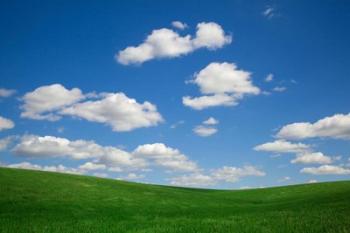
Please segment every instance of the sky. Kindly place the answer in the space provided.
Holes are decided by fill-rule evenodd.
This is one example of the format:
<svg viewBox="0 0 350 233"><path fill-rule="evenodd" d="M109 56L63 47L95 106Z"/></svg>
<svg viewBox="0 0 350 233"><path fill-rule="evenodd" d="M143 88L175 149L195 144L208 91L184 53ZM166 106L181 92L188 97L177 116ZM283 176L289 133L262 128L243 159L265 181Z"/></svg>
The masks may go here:
<svg viewBox="0 0 350 233"><path fill-rule="evenodd" d="M138 1L65 1L2 1L1 6L0 23L2 30L0 41L0 166L8 167L63 172L166 185L227 189L254 188L350 179L350 24L350 3L345 1Z"/></svg>

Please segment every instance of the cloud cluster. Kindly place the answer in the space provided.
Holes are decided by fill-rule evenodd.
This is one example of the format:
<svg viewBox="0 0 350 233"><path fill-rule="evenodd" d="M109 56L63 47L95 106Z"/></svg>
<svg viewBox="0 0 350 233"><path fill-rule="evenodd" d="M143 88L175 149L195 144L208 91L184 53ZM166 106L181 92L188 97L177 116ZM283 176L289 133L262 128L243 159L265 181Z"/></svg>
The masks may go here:
<svg viewBox="0 0 350 233"><path fill-rule="evenodd" d="M332 116L321 119L314 123L306 122L293 123L282 127L278 133L277 132L277 137L280 138L296 140L319 137L323 138L326 137L338 139L343 139L350 140L350 113L348 114L336 114Z"/></svg>
<svg viewBox="0 0 350 233"><path fill-rule="evenodd" d="M118 52L115 56L116 60L123 65L136 64L141 64L152 59L159 58L167 58L178 57L192 52L197 49L204 48L214 50L222 47L227 44L230 44L232 40L231 36L227 35L219 24L212 22L202 22L197 25L196 35L193 39L191 35L182 36L173 30L165 28L154 30L147 37L144 42L136 46L130 46ZM182 22L174 21L173 26L179 29L184 29L186 26Z"/></svg>
<svg viewBox="0 0 350 233"><path fill-rule="evenodd" d="M134 99L128 97L123 93L101 93L97 94L91 93L83 94L80 89L74 88L70 90L59 84L39 87L32 92L25 94L22 99L23 103L21 117L30 119L55 121L60 119L63 115L67 115L84 119L89 121L101 123L108 125L115 131L121 132L126 131L130 131L137 128L155 126L164 120L155 106L149 102L139 103Z"/></svg>
<svg viewBox="0 0 350 233"><path fill-rule="evenodd" d="M301 171L301 173L305 173L315 175L350 175L350 170L349 168L345 168L341 166L331 165L323 165L319 167L311 167L303 168Z"/></svg>
<svg viewBox="0 0 350 233"><path fill-rule="evenodd" d="M146 144L138 146L134 151L130 152L111 146L101 146L93 141L79 140L72 141L65 138L50 136L25 135L20 138L18 143L10 150L16 155L34 158L63 157L78 160L84 160L91 159L79 167L80 170L90 171L101 170L119 171L128 170L144 169L151 166L157 166L170 171L183 172L195 172L200 170L197 164L189 159L186 155L182 154L179 150L169 147L162 143Z"/></svg>
<svg viewBox="0 0 350 233"><path fill-rule="evenodd" d="M20 163L5 165L1 165L3 166L11 168L16 168L32 170L39 170L52 172L56 172L74 174L83 174L80 170L73 168L69 168L62 165L61 164L56 166L43 166L26 162L22 162Z"/></svg>
<svg viewBox="0 0 350 233"><path fill-rule="evenodd" d="M222 63L213 62L208 65L198 73L195 74L191 83L196 84L200 88L200 92L204 95L199 97L191 97L187 96L183 97L183 104L194 109L199 110L210 107L219 106L232 106L237 105L242 98L247 95L258 95L260 91L259 87L254 86L251 80L251 73L243 70L239 70L236 64L224 62Z"/></svg>
<svg viewBox="0 0 350 233"><path fill-rule="evenodd" d="M1 131L9 129L14 128L15 125L13 121L9 119L5 118L1 116L0 117L0 131Z"/></svg>
<svg viewBox="0 0 350 233"><path fill-rule="evenodd" d="M203 137L207 137L212 135L218 132L217 128L213 126L216 125L220 122L219 121L212 117L211 117L201 123L203 124L201 125L196 126L193 130L193 132L199 136Z"/></svg>
<svg viewBox="0 0 350 233"><path fill-rule="evenodd" d="M238 181L243 177L252 176L265 176L266 173L253 166L236 167L224 166L224 167L217 169L212 170L208 175L197 173L175 177L173 177L170 181L171 184L177 186L191 186L202 187L215 185L222 182L234 183Z"/></svg>
<svg viewBox="0 0 350 233"><path fill-rule="evenodd" d="M299 163L300 164L322 164L318 167L307 167L300 170L301 173L304 173L316 175L350 175L350 170L342 165L331 165L342 158L339 156L328 156L321 152L315 152L311 146L301 143L293 143L285 140L287 139L294 140L302 140L312 138L328 138L348 140L350 139L350 114L336 114L319 120L314 123L306 122L301 122L289 124L281 128L275 136L280 139L273 142L270 142L255 146L253 150L277 153L295 153L295 158L290 162L293 164Z"/></svg>
<svg viewBox="0 0 350 233"><path fill-rule="evenodd" d="M325 155L321 152L313 152L313 148L309 145L301 143L293 143L282 139L262 144L254 147L254 150L275 153L281 153L279 154L287 153L291 153L296 154L296 158L290 161L294 164L296 163L309 164L329 164L333 162L333 159L329 156Z"/></svg>

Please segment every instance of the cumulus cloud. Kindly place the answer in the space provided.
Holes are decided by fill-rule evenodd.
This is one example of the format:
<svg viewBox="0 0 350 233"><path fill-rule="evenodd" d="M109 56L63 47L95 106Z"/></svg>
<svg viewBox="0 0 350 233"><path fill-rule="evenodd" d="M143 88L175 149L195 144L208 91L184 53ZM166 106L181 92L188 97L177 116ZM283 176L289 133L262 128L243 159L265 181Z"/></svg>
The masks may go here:
<svg viewBox="0 0 350 233"><path fill-rule="evenodd" d="M24 95L22 99L23 103L21 117L39 120L48 120L53 121L58 120L64 115L81 118L89 121L101 123L111 126L112 130L120 132L126 131L130 131L137 128L155 126L164 120L157 110L156 106L149 102L139 103L134 99L130 98L123 93L91 93L83 94L81 90L77 88L69 90L59 84L39 87L35 90Z"/></svg>
<svg viewBox="0 0 350 233"><path fill-rule="evenodd" d="M195 97L186 96L182 98L183 104L196 110L200 110L211 107L222 106L234 106L238 104L238 99L233 96L228 95L224 94L218 94L216 95L209 95L205 96Z"/></svg>
<svg viewBox="0 0 350 233"><path fill-rule="evenodd" d="M78 160L82 160L93 159L79 166L80 171L107 170L117 172L132 170L141 170L151 166L155 166L176 172L195 172L200 170L197 164L189 159L186 155L182 154L178 149L172 148L161 143L139 145L134 151L130 152L111 146L101 146L93 141L79 140L72 141L65 138L50 136L25 135L20 138L18 143L11 150L14 154L25 157L36 158L63 157Z"/></svg>
<svg viewBox="0 0 350 233"><path fill-rule="evenodd" d="M207 120L203 121L203 124L208 125L215 125L219 123L220 122L216 119L212 117L209 117Z"/></svg>
<svg viewBox="0 0 350 233"><path fill-rule="evenodd" d="M66 88L60 84L52 84L54 85L42 86L31 92L26 93L22 98L23 104L21 107L23 111L21 114L21 117L26 118L40 120L46 120L55 121L60 119L59 115L52 113L52 111L61 109L62 108L73 104L85 98L80 89L74 88L70 90Z"/></svg>
<svg viewBox="0 0 350 233"><path fill-rule="evenodd" d="M0 98L4 98L9 97L15 94L16 92L16 90L12 89L0 88Z"/></svg>
<svg viewBox="0 0 350 233"><path fill-rule="evenodd" d="M19 143L11 151L17 155L35 158L60 157L66 157L77 160L88 159L96 159L95 161L82 165L81 169L89 170L93 170L97 168L101 169L105 166L122 169L123 168L133 169L143 167L145 166L145 161L139 158L135 158L132 154L111 146L101 146L93 141L79 140L72 141L65 138L50 136L25 135L20 138Z"/></svg>
<svg viewBox="0 0 350 233"><path fill-rule="evenodd" d="M277 141L270 142L255 146L254 149L254 150L258 151L262 151L276 153L298 153L305 152L310 150L310 146L302 143L292 143L288 141L284 140L275 140Z"/></svg>
<svg viewBox="0 0 350 233"><path fill-rule="evenodd" d="M167 146L162 143L156 143L152 144L147 144L139 146L132 152L136 157L140 157L148 160L152 160L159 166L175 171L194 172L200 169L197 164L189 159L177 149L172 148Z"/></svg>
<svg viewBox="0 0 350 233"><path fill-rule="evenodd" d="M333 165L323 165L319 167L309 167L301 169L300 173L304 173L316 175L350 175L350 169L339 166Z"/></svg>
<svg viewBox="0 0 350 233"><path fill-rule="evenodd" d="M215 185L217 182L211 176L205 175L199 173L195 173L193 174L185 175L177 177L174 177L170 179L170 184L175 186L194 187L205 187Z"/></svg>
<svg viewBox="0 0 350 233"><path fill-rule="evenodd" d="M188 26L187 24L180 21L173 21L172 24L173 27L178 29L183 30L187 28Z"/></svg>
<svg viewBox="0 0 350 233"><path fill-rule="evenodd" d="M291 163L295 163L310 164L329 164L333 162L331 157L325 155L321 152L311 152L309 153L302 153L297 155L296 158L291 161Z"/></svg>
<svg viewBox="0 0 350 233"><path fill-rule="evenodd" d="M199 48L206 48L212 50L220 48L227 44L231 43L232 39L231 36L225 34L225 33L221 26L213 22L205 23L198 23L197 27L196 36L193 38L189 35L182 36L170 29L165 28L154 30L147 37L144 42L136 46L130 46L118 52L115 56L116 60L123 65L136 64L141 64L149 60L157 58L170 58L188 54ZM173 23L173 26L179 28L185 25L180 22Z"/></svg>
<svg viewBox="0 0 350 233"><path fill-rule="evenodd" d="M278 138L290 139L294 140L311 138L320 137L326 137L338 139L345 139L350 140L350 114L335 114L335 115L321 119L314 123L304 122L294 123L283 126L277 134Z"/></svg>
<svg viewBox="0 0 350 233"><path fill-rule="evenodd" d="M238 104L238 101L246 95L258 95L260 91L259 87L254 86L251 80L251 73L243 70L239 70L235 64L226 62L220 63L214 62L211 63L199 72L194 75L194 79L190 82L199 86L200 91L204 96L194 98L189 96L183 97L183 104L197 110L215 106L233 106Z"/></svg>
<svg viewBox="0 0 350 233"><path fill-rule="evenodd" d="M203 137L207 137L212 135L216 133L217 133L218 130L216 128L207 126L200 125L196 126L193 130L193 132L199 136Z"/></svg>
<svg viewBox="0 0 350 233"><path fill-rule="evenodd" d="M78 103L62 110L60 113L65 115L69 115L85 119L89 121L103 123L111 126L114 131L130 131L137 128L154 126L163 121L162 116L158 112L156 106L148 102L139 103L134 99L128 97L122 93L110 93L105 95L105 97L99 100L89 101Z"/></svg>
<svg viewBox="0 0 350 233"><path fill-rule="evenodd" d="M102 170L106 169L106 165L102 164L99 164L91 162L88 162L84 163L85 164L79 166L79 169L87 171Z"/></svg>
<svg viewBox="0 0 350 233"><path fill-rule="evenodd" d="M1 116L0 117L0 131L2 131L8 129L14 128L15 125L13 121L9 119L5 118Z"/></svg>
<svg viewBox="0 0 350 233"><path fill-rule="evenodd" d="M215 185L221 182L233 183L238 181L242 178L248 176L265 176L265 172L262 171L253 166L245 166L241 168L235 167L224 166L224 167L217 169L211 170L210 174L206 175L201 173L194 173L187 175L180 176L171 178L170 183L177 186L185 186L202 187Z"/></svg>
<svg viewBox="0 0 350 233"><path fill-rule="evenodd" d="M145 176L141 174L132 173L128 173L126 176L118 178L118 179L123 180L127 180L131 181L143 179Z"/></svg>
<svg viewBox="0 0 350 233"><path fill-rule="evenodd" d="M267 174L266 173L253 166L245 166L241 168L237 167L224 166L224 167L212 171L212 176L213 176L215 180L230 182L237 182L240 178L248 176L264 176Z"/></svg>
<svg viewBox="0 0 350 233"><path fill-rule="evenodd" d="M212 135L216 133L217 133L218 130L214 126L218 124L219 122L219 121L212 117L211 117L201 123L203 124L201 125L196 126L193 130L193 132L199 136L203 137L207 137Z"/></svg>

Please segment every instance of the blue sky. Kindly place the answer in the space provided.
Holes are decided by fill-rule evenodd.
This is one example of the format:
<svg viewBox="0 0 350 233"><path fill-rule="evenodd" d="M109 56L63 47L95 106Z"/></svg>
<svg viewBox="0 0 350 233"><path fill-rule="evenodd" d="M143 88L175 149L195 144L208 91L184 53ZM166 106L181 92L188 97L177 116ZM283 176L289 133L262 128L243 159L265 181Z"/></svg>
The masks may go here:
<svg viewBox="0 0 350 233"><path fill-rule="evenodd" d="M260 187L319 181L350 179L350 117L349 113L350 87L350 53L349 40L350 4L345 1L199 1L156 2L136 1L101 2L69 2L9 1L2 3L0 19L2 29L0 63L0 163L4 166L79 173L153 183L216 188Z"/></svg>

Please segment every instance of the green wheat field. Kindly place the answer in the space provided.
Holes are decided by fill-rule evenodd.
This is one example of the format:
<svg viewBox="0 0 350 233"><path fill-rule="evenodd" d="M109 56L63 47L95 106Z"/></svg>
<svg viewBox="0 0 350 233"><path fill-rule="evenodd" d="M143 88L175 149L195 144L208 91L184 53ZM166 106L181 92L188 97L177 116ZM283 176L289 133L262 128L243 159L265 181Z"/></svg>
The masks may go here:
<svg viewBox="0 0 350 233"><path fill-rule="evenodd" d="M350 232L350 181L309 184L282 187L234 191L222 190L194 189L133 183L108 179L48 172L0 168L0 232L21 233L40 232L44 233L83 232L136 232L140 233L160 232L164 233L183 232L197 232L201 233L224 232L278 232L282 233L295 232L328 232L341 233Z"/></svg>

